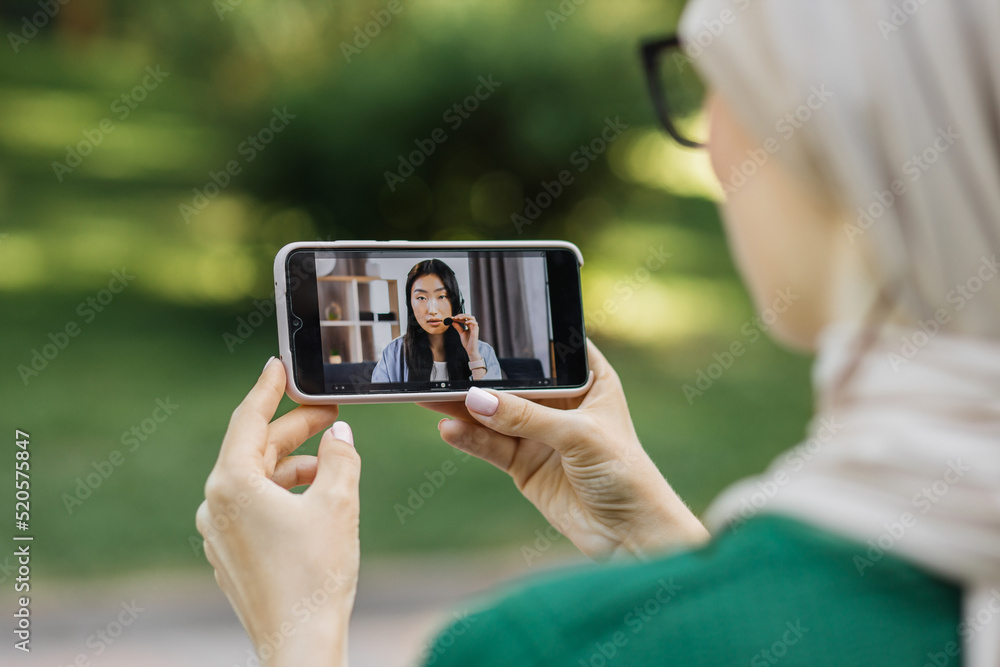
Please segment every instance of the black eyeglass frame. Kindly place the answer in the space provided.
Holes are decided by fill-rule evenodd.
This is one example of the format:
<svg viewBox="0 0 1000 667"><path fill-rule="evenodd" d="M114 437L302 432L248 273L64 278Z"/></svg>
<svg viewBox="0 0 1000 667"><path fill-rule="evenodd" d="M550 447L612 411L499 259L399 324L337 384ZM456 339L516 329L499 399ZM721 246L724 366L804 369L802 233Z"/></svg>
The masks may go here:
<svg viewBox="0 0 1000 667"><path fill-rule="evenodd" d="M680 48L681 44L678 35L672 35L668 37L645 41L640 45L640 52L648 88L657 117L666 132L678 143L683 146L694 149L702 149L707 148L707 144L691 140L683 136L671 120L669 107L659 74L663 55L667 51L672 48Z"/></svg>

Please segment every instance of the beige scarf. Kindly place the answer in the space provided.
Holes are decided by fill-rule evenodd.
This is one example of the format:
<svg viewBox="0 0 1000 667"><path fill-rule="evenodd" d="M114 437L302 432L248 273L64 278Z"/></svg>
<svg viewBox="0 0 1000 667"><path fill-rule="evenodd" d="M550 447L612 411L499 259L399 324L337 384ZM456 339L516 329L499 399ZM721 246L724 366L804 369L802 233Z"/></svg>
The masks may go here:
<svg viewBox="0 0 1000 667"><path fill-rule="evenodd" d="M814 383L820 405L806 441L778 458L764 474L730 486L714 501L705 518L714 530L769 512L794 516L860 542L853 562L861 578L887 554L901 557L966 586L964 617L958 631L966 645L966 665L997 665L1000 634L1000 341L953 337L883 325L879 338L867 350L849 382L840 390L835 389L852 361L860 335L848 325L837 325L826 330L814 372Z"/></svg>
<svg viewBox="0 0 1000 667"><path fill-rule="evenodd" d="M964 616L958 629L964 644L963 662L974 667L1000 667L1000 280L996 277L1000 240L1000 39L1000 1L981 0L691 0L679 27L693 64L730 105L756 139L778 141L774 155L808 184L830 190L852 215L843 230L869 262L912 327L877 325L874 341L859 348L866 334L846 324L831 325L825 333L813 377L819 406L808 440L779 458L766 473L728 488L708 511L708 523L715 527L763 512L788 513L860 542L855 564L861 577L890 552L964 585ZM862 357L853 374L847 372L859 350ZM817 89L825 90L822 101L808 96Z"/></svg>

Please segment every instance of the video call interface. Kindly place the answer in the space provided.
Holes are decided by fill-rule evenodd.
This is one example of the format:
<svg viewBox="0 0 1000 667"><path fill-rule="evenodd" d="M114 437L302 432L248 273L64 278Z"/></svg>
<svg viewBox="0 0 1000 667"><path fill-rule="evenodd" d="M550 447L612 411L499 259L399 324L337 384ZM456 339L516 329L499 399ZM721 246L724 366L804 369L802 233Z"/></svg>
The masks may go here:
<svg viewBox="0 0 1000 667"><path fill-rule="evenodd" d="M553 383L555 365L552 350L552 319L548 289L546 257L543 251L354 251L315 251L316 286L320 346L325 393L374 393L407 390L446 390L475 385L503 387L544 387Z"/></svg>

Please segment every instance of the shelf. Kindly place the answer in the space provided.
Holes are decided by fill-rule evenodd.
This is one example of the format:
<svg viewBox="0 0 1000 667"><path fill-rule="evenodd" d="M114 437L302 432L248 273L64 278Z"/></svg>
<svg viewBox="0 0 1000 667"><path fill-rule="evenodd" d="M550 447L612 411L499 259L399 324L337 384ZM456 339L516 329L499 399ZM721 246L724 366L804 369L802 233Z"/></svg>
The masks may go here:
<svg viewBox="0 0 1000 667"><path fill-rule="evenodd" d="M398 283L397 279L360 275L335 275L317 277L317 296L320 309L321 344L325 353L332 349L340 350L343 363L359 363L367 359L377 359L381 349L388 342L400 336L401 325L398 292ZM384 303L373 309L370 301L373 285L384 283L388 298L388 309ZM339 305L339 315L344 319L332 320L326 319L326 309L332 302ZM395 319L375 319L378 313L396 313ZM359 319L362 313L371 314L373 319Z"/></svg>

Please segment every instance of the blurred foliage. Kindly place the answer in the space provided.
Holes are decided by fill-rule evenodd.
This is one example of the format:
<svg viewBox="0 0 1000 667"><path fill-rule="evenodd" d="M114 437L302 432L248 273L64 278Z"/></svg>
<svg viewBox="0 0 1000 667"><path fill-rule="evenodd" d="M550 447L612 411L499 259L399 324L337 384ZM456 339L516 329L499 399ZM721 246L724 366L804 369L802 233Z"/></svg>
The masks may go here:
<svg viewBox="0 0 1000 667"><path fill-rule="evenodd" d="M229 415L277 344L272 316L231 352L222 339L271 294L272 256L286 242L313 239L569 239L583 249L585 301L590 329L623 376L639 432L670 481L699 511L727 483L758 468L800 436L809 408L806 363L762 339L692 406L680 390L740 333L752 310L727 253L713 200L717 194L705 156L673 147L657 130L645 92L636 49L639 38L673 30L680 3L629 0L613 3L400 1L398 14L387 13L388 1L250 0L177 0L173 3L73 0L63 5L36 0L0 3L4 56L0 61L0 328L6 354L0 389L7 433L18 427L32 433L33 519L39 537L37 567L65 575L195 563L193 516ZM479 461L461 461L457 475L402 526L392 508L454 453L437 438L434 415L410 405L346 407L364 459L362 536L364 552L467 548L515 548L533 539L541 520L505 476ZM81 506L68 513L63 498L120 444L123 433L150 416L158 398L181 405ZM17 370L72 320L82 329L39 375L24 384ZM566 168L575 179L533 223L519 230L510 219ZM91 321L84 321L77 306L96 295L122 266L137 277ZM440 127L447 136L401 185L390 187L385 176ZM573 155L599 136L609 118L629 126L584 172L575 171ZM672 255L666 267L639 281L627 298L619 288L660 247ZM481 77L501 84L456 126L448 112L475 93ZM28 26L47 6L59 9L34 36ZM13 511L9 481L4 481L0 512ZM288 118L270 138L264 131L277 113Z"/></svg>

